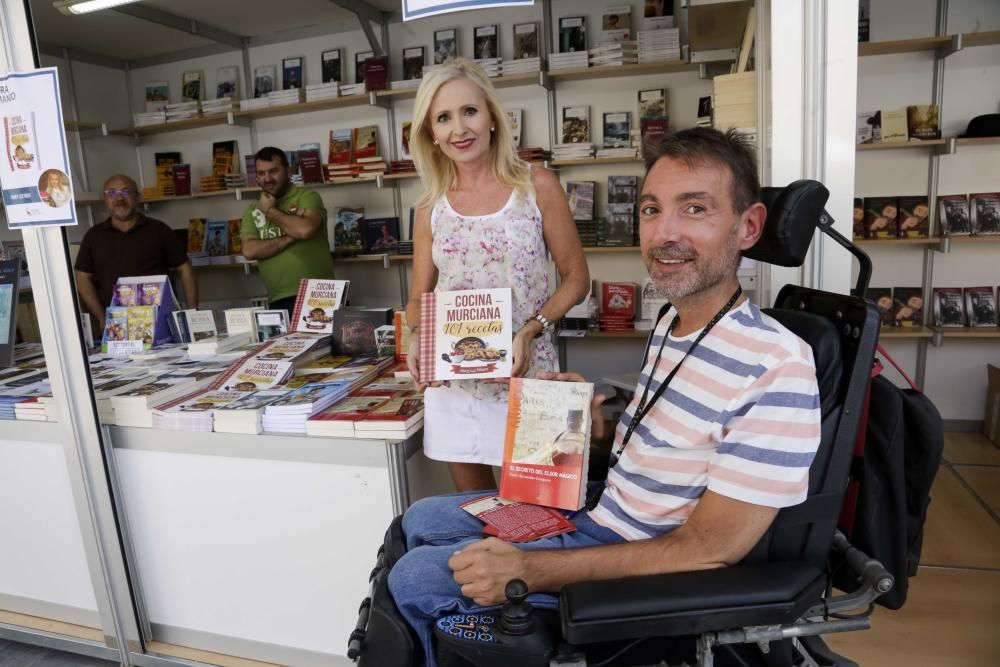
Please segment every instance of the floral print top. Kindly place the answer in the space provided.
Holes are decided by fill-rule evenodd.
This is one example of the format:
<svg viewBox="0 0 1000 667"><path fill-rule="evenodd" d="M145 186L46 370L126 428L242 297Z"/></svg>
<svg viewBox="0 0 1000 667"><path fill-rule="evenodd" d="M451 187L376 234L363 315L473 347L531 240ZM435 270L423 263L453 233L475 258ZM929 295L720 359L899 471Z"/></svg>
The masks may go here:
<svg viewBox="0 0 1000 667"><path fill-rule="evenodd" d="M495 213L480 216L462 215L454 211L445 194L436 202L431 211L432 257L439 274L435 291L510 287L513 295L513 329L515 333L542 308L550 296L547 255L542 229L542 216L534 196L514 189L504 207ZM532 358L526 375L532 378L539 370L554 370L557 365L556 351L550 333L532 341ZM452 381L452 385L461 387L478 398L489 400L507 401L507 385L476 380Z"/></svg>

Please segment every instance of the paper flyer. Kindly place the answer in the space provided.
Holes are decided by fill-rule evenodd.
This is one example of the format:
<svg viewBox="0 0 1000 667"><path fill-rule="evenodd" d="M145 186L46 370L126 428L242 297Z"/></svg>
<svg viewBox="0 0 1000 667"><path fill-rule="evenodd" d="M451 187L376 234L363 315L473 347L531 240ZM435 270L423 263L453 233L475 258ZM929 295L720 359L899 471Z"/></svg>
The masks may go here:
<svg viewBox="0 0 1000 667"><path fill-rule="evenodd" d="M35 226L68 226L77 224L72 181L56 68L43 68L28 72L12 72L0 78L0 131L4 154L0 160L0 184L8 225L12 229Z"/></svg>

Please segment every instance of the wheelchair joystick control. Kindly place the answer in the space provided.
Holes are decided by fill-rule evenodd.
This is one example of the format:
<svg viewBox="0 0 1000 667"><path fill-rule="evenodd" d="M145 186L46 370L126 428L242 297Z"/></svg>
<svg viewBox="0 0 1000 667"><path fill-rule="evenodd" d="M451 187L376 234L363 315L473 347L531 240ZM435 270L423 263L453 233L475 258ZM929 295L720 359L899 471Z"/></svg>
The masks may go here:
<svg viewBox="0 0 1000 667"><path fill-rule="evenodd" d="M512 636L517 636L531 633L534 629L533 606L525 601L528 593L527 586L523 580L513 579L505 586L505 595L508 601L503 605L500 626L503 632Z"/></svg>

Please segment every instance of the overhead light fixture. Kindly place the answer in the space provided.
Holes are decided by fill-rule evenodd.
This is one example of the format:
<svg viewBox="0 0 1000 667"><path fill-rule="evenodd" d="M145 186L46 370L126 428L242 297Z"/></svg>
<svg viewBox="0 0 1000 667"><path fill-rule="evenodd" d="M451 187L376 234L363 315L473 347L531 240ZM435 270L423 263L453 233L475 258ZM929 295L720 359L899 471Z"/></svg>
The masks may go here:
<svg viewBox="0 0 1000 667"><path fill-rule="evenodd" d="M57 0L52 5L63 14L72 15L84 14L112 8L119 6L136 2L140 0Z"/></svg>

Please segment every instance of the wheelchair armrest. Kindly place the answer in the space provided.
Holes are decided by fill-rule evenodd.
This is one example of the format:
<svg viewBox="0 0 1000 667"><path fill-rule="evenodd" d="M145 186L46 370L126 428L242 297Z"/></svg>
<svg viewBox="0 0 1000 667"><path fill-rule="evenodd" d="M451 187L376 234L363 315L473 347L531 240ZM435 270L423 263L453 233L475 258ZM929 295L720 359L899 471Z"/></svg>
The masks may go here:
<svg viewBox="0 0 1000 667"><path fill-rule="evenodd" d="M575 644L631 639L649 636L676 636L723 630L750 625L766 625L792 622L821 597L827 578L819 568L799 562L768 562L740 565L712 570L580 583L567 586L561 592L560 609L564 639Z"/></svg>

